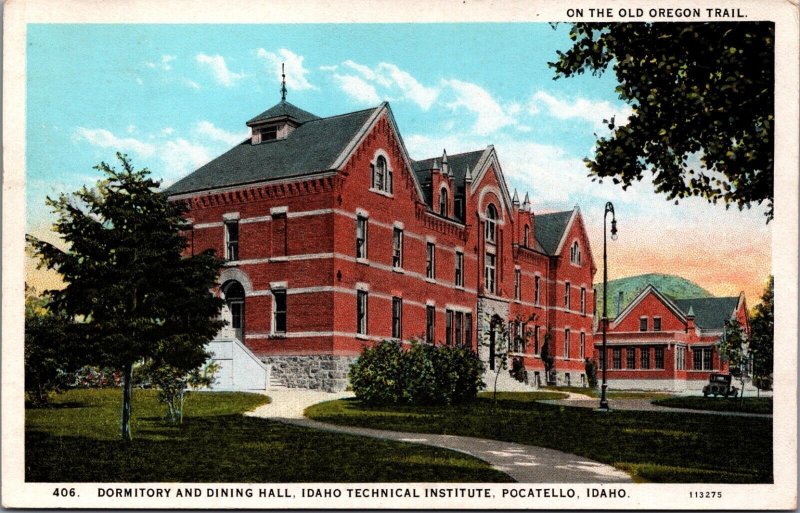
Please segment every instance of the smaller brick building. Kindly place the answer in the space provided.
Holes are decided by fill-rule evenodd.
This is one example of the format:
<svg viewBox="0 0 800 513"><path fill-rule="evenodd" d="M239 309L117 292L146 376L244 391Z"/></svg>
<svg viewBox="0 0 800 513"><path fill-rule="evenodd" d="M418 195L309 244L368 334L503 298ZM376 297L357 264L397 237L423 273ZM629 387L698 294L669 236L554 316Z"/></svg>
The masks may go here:
<svg viewBox="0 0 800 513"><path fill-rule="evenodd" d="M748 335L750 330L744 294L734 297L711 297L687 299L674 299L662 293L655 286L649 285L609 324L607 335L607 378L610 388L676 391L701 389L712 372L728 372L728 363L720 358L718 344L723 336L725 323L736 319ZM595 340L596 355L602 359L602 325L598 324ZM598 360L601 369L603 361Z"/></svg>

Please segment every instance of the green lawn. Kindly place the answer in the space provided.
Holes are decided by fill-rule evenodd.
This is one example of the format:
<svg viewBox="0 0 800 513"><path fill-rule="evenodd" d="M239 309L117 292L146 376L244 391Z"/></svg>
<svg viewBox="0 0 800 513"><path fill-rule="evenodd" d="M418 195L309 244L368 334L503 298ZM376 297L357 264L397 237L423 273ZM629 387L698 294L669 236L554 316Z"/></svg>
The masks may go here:
<svg viewBox="0 0 800 513"><path fill-rule="evenodd" d="M491 398L481 397L471 404L445 407L373 407L365 405L354 399L334 401L315 405L306 410L306 415L320 421L381 429L481 437L552 448L584 456L613 465L628 472L637 480L659 482L772 483L772 418L725 418L714 415L661 412L614 411L610 413L597 412L592 409L557 406L525 400L500 399L496 407Z"/></svg>
<svg viewBox="0 0 800 513"><path fill-rule="evenodd" d="M771 397L753 398L755 397L745 397L743 401L739 398L720 398L693 396L686 396L684 397L672 397L653 401L653 403L661 406L702 410L733 412L739 412L769 414L773 413L773 401Z"/></svg>
<svg viewBox="0 0 800 513"><path fill-rule="evenodd" d="M550 391L524 392L502 392L498 391L496 395L498 400L526 402L545 400L555 400L564 399L568 397L566 393ZM479 392L478 396L481 398L493 399L494 393L489 391Z"/></svg>
<svg viewBox="0 0 800 513"><path fill-rule="evenodd" d="M125 445L119 441L119 416L121 393L119 389L73 390L56 397L52 408L26 410L25 466L27 482L71 481L76 482L370 482L511 482L507 475L492 469L485 462L460 453L430 447L324 432L241 415L268 400L264 395L237 393L199 393L190 395L186 407L186 418L181 426L168 426L162 419L166 410L157 402L153 391L135 390L133 406L133 442Z"/></svg>
<svg viewBox="0 0 800 513"><path fill-rule="evenodd" d="M659 399L673 397L669 393L650 391L607 390L607 398L612 399ZM581 394L600 399L600 394L599 388L595 389L583 387L569 387L562 386L558 387L547 387L543 390L558 392L568 392Z"/></svg>

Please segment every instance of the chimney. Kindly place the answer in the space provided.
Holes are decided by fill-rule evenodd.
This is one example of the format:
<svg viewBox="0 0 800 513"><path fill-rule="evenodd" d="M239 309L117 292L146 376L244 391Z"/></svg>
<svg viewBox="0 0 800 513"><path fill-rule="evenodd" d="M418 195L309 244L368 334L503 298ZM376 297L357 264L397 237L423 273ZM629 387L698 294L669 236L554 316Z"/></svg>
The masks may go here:
<svg viewBox="0 0 800 513"><path fill-rule="evenodd" d="M687 332L692 333L694 333L696 329L695 322L695 315L692 307L691 304L688 312L687 315Z"/></svg>

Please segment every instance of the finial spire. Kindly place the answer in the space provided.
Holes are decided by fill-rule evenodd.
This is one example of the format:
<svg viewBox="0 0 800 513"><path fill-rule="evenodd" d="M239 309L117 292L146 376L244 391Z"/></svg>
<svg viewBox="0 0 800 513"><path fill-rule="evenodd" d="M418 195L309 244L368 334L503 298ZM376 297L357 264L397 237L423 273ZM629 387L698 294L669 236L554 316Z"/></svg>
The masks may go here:
<svg viewBox="0 0 800 513"><path fill-rule="evenodd" d="M282 63L282 77L281 96L281 100L284 101L286 100L287 88L286 88L285 67L285 63Z"/></svg>

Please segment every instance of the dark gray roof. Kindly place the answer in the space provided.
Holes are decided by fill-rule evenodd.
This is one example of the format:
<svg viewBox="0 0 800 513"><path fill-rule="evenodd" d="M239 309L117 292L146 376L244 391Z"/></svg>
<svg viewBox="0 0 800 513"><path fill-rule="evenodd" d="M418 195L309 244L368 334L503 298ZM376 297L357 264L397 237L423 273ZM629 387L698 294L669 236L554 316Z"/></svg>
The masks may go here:
<svg viewBox="0 0 800 513"><path fill-rule="evenodd" d="M339 155L372 115L379 107L326 118L317 118L301 124L284 139L270 141L252 145L249 138L166 189L167 193L171 195L269 180L299 176L330 170Z"/></svg>
<svg viewBox="0 0 800 513"><path fill-rule="evenodd" d="M734 311L738 305L739 297L716 297L712 298L675 299L674 302L686 315L691 307L695 315L695 323L702 328L707 329L723 329L725 321L730 320Z"/></svg>
<svg viewBox="0 0 800 513"><path fill-rule="evenodd" d="M478 150L459 154L448 155L448 163L451 171L454 175L456 188L464 187L466 170L468 166L474 179L476 171L475 167L485 150ZM428 172L433 166L436 160L441 168L442 163L442 156L413 161L413 168L420 184L425 184L430 182L430 173Z"/></svg>
<svg viewBox="0 0 800 513"><path fill-rule="evenodd" d="M303 110L284 100L282 101L247 122L248 125L274 118L288 117L292 118L299 123L304 123L311 120L320 119L318 116Z"/></svg>
<svg viewBox="0 0 800 513"><path fill-rule="evenodd" d="M544 250L544 252L550 255L555 255L557 248L572 215L573 210L536 215L534 223L534 235L536 240Z"/></svg>

